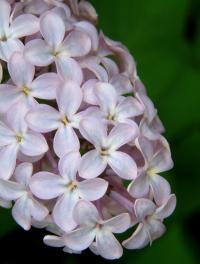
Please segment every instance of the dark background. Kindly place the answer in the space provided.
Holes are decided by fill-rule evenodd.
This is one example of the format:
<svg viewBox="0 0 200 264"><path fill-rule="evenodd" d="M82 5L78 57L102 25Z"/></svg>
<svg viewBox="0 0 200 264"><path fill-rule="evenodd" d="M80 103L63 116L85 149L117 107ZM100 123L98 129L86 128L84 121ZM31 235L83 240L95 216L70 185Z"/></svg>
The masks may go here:
<svg viewBox="0 0 200 264"><path fill-rule="evenodd" d="M172 263L191 264L200 263L199 223L200 219L200 157L199 153L200 147L199 125L200 117L199 111L200 93L200 1L195 0L97 0L91 0L96 8L99 15L100 25L106 35L125 44L136 58L139 75L146 86L149 94L158 109L160 117L166 129L165 135L170 142L175 166L171 172L165 174L177 196L178 202L176 212L165 222L169 231L159 240L154 242L152 246L138 251L125 251L123 258L113 263L127 264L132 263L138 264L155 263L167 264ZM46 231L34 230L27 232L16 226L10 215L10 210L0 209L0 264L25 263L35 262L39 263L76 264L90 261L95 264L109 262L93 255L88 250L80 256L63 254L61 249L48 248L41 241Z"/></svg>

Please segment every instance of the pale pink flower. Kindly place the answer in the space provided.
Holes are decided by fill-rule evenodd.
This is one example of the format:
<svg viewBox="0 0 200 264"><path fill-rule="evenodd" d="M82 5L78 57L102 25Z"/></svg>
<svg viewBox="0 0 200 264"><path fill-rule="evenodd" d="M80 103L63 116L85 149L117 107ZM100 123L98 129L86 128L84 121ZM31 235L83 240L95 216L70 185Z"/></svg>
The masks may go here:
<svg viewBox="0 0 200 264"><path fill-rule="evenodd" d="M74 218L78 225L78 228L70 232L63 236L61 240L57 238L57 241L60 241L60 245L63 246L62 242L63 243L72 250L77 251L81 251L91 246L94 240L96 241L96 249L101 256L107 259L116 259L122 257L123 250L118 240L114 237L113 233L121 233L125 231L129 228L131 223L129 213L123 213L116 216L107 220L103 220L100 216L98 211L95 206L91 203L84 201L79 201L74 212ZM45 242L51 239L51 235L45 238ZM52 242L52 247L54 244Z"/></svg>
<svg viewBox="0 0 200 264"><path fill-rule="evenodd" d="M79 152L71 152L64 156L59 162L59 176L48 172L41 172L37 173L32 177L30 185L32 193L41 199L52 199L58 197L60 198L57 201L53 210L53 217L56 224L61 228L66 231L72 230L77 225L73 218L73 211L75 206L80 199L85 199L91 201L97 200L103 196L107 190L108 184L105 180L101 179L93 179L81 181L77 181L77 173L80 162L81 157Z"/></svg>
<svg viewBox="0 0 200 264"><path fill-rule="evenodd" d="M30 14L23 14L19 16L12 21L11 12L11 7L7 1L3 0L1 0L0 3L0 59L7 61L8 61L13 52L18 51L22 52L24 47L22 43L19 39L23 37L31 35L35 33L39 30L39 23L38 18Z"/></svg>
<svg viewBox="0 0 200 264"><path fill-rule="evenodd" d="M12 213L13 217L18 224L26 230L30 230L32 218L38 221L42 221L48 214L47 208L37 201L32 195L29 188L29 184L33 171L33 167L31 163L22 163L18 165L14 173L15 181L11 181L0 179L0 192L2 197L8 201L16 201L12 209Z"/></svg>
<svg viewBox="0 0 200 264"><path fill-rule="evenodd" d="M14 171L16 164L16 160L20 151L25 155L30 156L38 156L47 152L48 146L44 137L40 134L29 130L26 123L24 119L26 112L26 107L18 104L14 104L5 115L4 120L0 122L0 178L5 179L9 179Z"/></svg>
<svg viewBox="0 0 200 264"><path fill-rule="evenodd" d="M136 200L134 207L135 209L135 213L139 222L140 223L135 231L132 236L123 242L123 246L128 249L139 249L144 247L148 244L151 243L150 244L156 239L163 235L166 229L163 223L163 219L169 217L173 212L175 208L176 204L176 198L174 194L173 194L168 197L168 199L162 206L158 207L150 200L143 198Z"/></svg>
<svg viewBox="0 0 200 264"><path fill-rule="evenodd" d="M0 112L5 112L15 103L19 102L27 104L27 107L30 107L37 103L34 98L45 99L56 99L56 89L60 86L60 81L56 73L46 73L41 75L34 80L35 71L35 67L31 65L28 61L25 60L22 53L15 52L11 57L8 63L8 70L13 84L0 84L0 97L5 99L0 101Z"/></svg>

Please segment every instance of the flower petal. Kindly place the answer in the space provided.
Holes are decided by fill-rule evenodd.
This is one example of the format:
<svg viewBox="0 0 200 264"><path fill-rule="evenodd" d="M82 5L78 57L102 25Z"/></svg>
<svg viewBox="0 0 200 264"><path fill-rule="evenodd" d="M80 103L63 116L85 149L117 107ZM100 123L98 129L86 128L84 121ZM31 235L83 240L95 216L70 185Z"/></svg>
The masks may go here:
<svg viewBox="0 0 200 264"><path fill-rule="evenodd" d="M173 194L169 196L169 198L166 203L156 209L156 213L155 211L156 218L161 219L161 220L170 216L173 212L176 206L176 196Z"/></svg>
<svg viewBox="0 0 200 264"><path fill-rule="evenodd" d="M10 34L12 38L19 38L17 39L27 36L32 35L39 31L39 22L38 18L30 14L23 14L15 18L11 24L10 30Z"/></svg>
<svg viewBox="0 0 200 264"><path fill-rule="evenodd" d="M121 245L112 233L102 229L97 233L96 240L97 249L99 254L103 257L110 260L117 259L121 257L123 253L123 250Z"/></svg>
<svg viewBox="0 0 200 264"><path fill-rule="evenodd" d="M52 199L57 197L64 193L65 189L65 183L61 177L52 173L48 172L40 172L33 175L30 182L30 188L32 193L37 197L41 199Z"/></svg>
<svg viewBox="0 0 200 264"><path fill-rule="evenodd" d="M52 235L46 235L43 240L44 243L49 246L54 247L64 247L65 245L63 238L61 237L56 236Z"/></svg>
<svg viewBox="0 0 200 264"><path fill-rule="evenodd" d="M107 161L103 158L100 156L99 152L95 150L92 150L83 155L79 169L79 174L82 178L86 179L90 179L94 178L98 176L106 169L107 165Z"/></svg>
<svg viewBox="0 0 200 264"><path fill-rule="evenodd" d="M157 173L163 172L169 170L173 167L173 162L171 158L171 154L169 150L167 148L163 148L153 156L150 162L150 167L156 170L156 174Z"/></svg>
<svg viewBox="0 0 200 264"><path fill-rule="evenodd" d="M126 231L131 225L131 219L128 213L123 213L104 221L103 225L104 227L104 228L108 229L110 232L115 233L122 233Z"/></svg>
<svg viewBox="0 0 200 264"><path fill-rule="evenodd" d="M24 154L30 156L38 156L47 152L48 150L48 146L44 136L36 132L30 131L25 135L24 142L23 140L20 146L20 151Z"/></svg>
<svg viewBox="0 0 200 264"><path fill-rule="evenodd" d="M17 181L18 182L23 185L27 187L28 187L29 183L30 180L33 172L33 167L32 163L25 162L20 164L16 167L14 174Z"/></svg>
<svg viewBox="0 0 200 264"><path fill-rule="evenodd" d="M157 239L163 235L165 233L166 229L164 225L160 220L154 219L153 218L149 221L148 222L148 226L147 226L150 237L150 243L151 243L156 239Z"/></svg>
<svg viewBox="0 0 200 264"><path fill-rule="evenodd" d="M26 120L28 124L31 129L38 132L45 133L55 130L59 127L60 123L60 115L58 111L49 105L41 104L33 108L28 112L26 116Z"/></svg>
<svg viewBox="0 0 200 264"><path fill-rule="evenodd" d="M94 201L99 199L104 196L108 187L108 182L102 179L98 178L94 179L91 179L82 181L77 183L80 197L83 199L90 201Z"/></svg>
<svg viewBox="0 0 200 264"><path fill-rule="evenodd" d="M11 57L8 63L8 69L12 79L15 84L22 89L23 89L23 86L28 86L32 81L34 77L35 71L35 69L33 65L31 64L25 59L23 54L18 52L15 52Z"/></svg>
<svg viewBox="0 0 200 264"><path fill-rule="evenodd" d="M23 187L18 184L18 183L10 181L0 179L0 194L1 198L2 198L8 201L15 200L22 196L24 194L24 190Z"/></svg>
<svg viewBox="0 0 200 264"><path fill-rule="evenodd" d="M12 130L9 129L4 123L0 121L0 147L2 147L13 143L14 141L15 143L15 135Z"/></svg>
<svg viewBox="0 0 200 264"><path fill-rule="evenodd" d="M25 48L24 53L25 57L31 64L42 67L43 66L47 66L51 64L54 60L54 56L51 53L49 49L44 40L39 39L35 39L33 40L32 40L25 45Z"/></svg>
<svg viewBox="0 0 200 264"><path fill-rule="evenodd" d="M149 190L149 181L148 176L144 173L140 174L135 180L130 183L128 187L128 191L132 197L133 196L135 198L140 198L144 197L148 194Z"/></svg>
<svg viewBox="0 0 200 264"><path fill-rule="evenodd" d="M47 217L48 213L48 212L47 208L36 200L32 198L31 201L30 206L31 216L37 221L42 221Z"/></svg>
<svg viewBox="0 0 200 264"><path fill-rule="evenodd" d="M6 113L13 104L14 104L23 97L22 93L17 89L16 88L15 86L6 84L1 84L0 87L0 98L3 98L3 100L0 100L0 113Z"/></svg>
<svg viewBox="0 0 200 264"><path fill-rule="evenodd" d="M7 30L9 26L9 20L10 16L11 8L8 2L6 1L1 1L0 4L0 36L4 36L3 35Z"/></svg>
<svg viewBox="0 0 200 264"><path fill-rule="evenodd" d="M111 152L113 153L108 156L108 163L112 170L122 178L124 179L131 180L135 179L137 176L137 166L134 160L127 154L120 151Z"/></svg>
<svg viewBox="0 0 200 264"><path fill-rule="evenodd" d="M0 41L0 59L1 59L5 61L9 61L10 58L14 52L23 52L24 48L24 46L22 42L20 40L16 39L9 39L6 41Z"/></svg>
<svg viewBox="0 0 200 264"><path fill-rule="evenodd" d="M144 221L146 217L151 215L155 212L156 208L155 204L150 200L145 198L140 198L142 199L137 199L135 202L134 207L136 216L139 222Z"/></svg>

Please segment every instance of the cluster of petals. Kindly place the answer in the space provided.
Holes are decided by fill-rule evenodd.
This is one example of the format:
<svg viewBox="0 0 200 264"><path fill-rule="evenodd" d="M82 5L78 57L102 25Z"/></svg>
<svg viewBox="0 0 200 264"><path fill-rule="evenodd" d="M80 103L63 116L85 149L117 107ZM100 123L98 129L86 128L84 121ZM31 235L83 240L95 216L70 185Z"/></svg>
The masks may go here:
<svg viewBox="0 0 200 264"><path fill-rule="evenodd" d="M164 219L172 214L176 205L176 196L171 193L170 184L160 173L170 170L173 166L169 144L162 134L164 129L156 110L137 74L135 62L128 50L120 43L110 39L96 29L97 14L94 8L89 2L82 0L29 0L25 1L1 0L0 5L0 206L12 209L13 218L24 230L29 230L32 226L45 229L52 233L44 237L44 243L50 246L63 248L65 252L78 254L88 248L95 254L107 259L117 259L123 255L123 247L129 249L141 249L163 235L165 231ZM123 233L130 228L133 234L124 241L119 241L115 234Z"/></svg>

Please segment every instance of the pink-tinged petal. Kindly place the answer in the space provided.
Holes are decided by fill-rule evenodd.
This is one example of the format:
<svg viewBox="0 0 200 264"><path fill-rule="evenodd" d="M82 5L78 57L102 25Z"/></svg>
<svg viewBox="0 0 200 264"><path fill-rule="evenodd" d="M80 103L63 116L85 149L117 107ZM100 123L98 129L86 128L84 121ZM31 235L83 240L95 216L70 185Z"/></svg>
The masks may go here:
<svg viewBox="0 0 200 264"><path fill-rule="evenodd" d="M0 59L1 59L5 61L9 61L10 58L14 52L23 52L24 48L24 46L22 42L20 40L16 39L9 39L6 41L0 41Z"/></svg>
<svg viewBox="0 0 200 264"><path fill-rule="evenodd" d="M163 235L165 233L166 229L164 225L160 220L154 219L152 218L148 223L146 228L148 229L148 232L150 236L150 243L151 243L156 239L157 239Z"/></svg>
<svg viewBox="0 0 200 264"><path fill-rule="evenodd" d="M83 226L92 228L96 226L96 224L99 220L99 214L97 209L93 203L83 200L80 200L77 204L74 210L74 218L78 226Z"/></svg>
<svg viewBox="0 0 200 264"><path fill-rule="evenodd" d="M44 40L38 39L34 39L36 40L32 40L26 44L24 52L25 57L31 64L42 67L43 66L47 66L51 64L54 60L54 56L51 53L49 49Z"/></svg>
<svg viewBox="0 0 200 264"><path fill-rule="evenodd" d="M101 146L103 141L104 141L107 136L107 129L105 123L102 122L102 121L95 118L84 118L80 123L79 128L80 132L84 138L96 146Z"/></svg>
<svg viewBox="0 0 200 264"><path fill-rule="evenodd" d="M80 148L80 143L78 138L73 128L69 126L60 126L55 135L53 143L53 147L55 152L58 157L62 157L63 156L69 152L74 151L78 151Z"/></svg>
<svg viewBox="0 0 200 264"><path fill-rule="evenodd" d="M86 21L81 21L77 23L76 22L75 27L76 29L83 32L84 33L88 34L88 35L90 38L92 42L92 48L93 50L97 50L98 48L99 40L98 33L95 27L90 23Z"/></svg>
<svg viewBox="0 0 200 264"><path fill-rule="evenodd" d="M40 160L44 157L44 154L37 156L32 157L25 155L20 151L19 150L17 157L18 161L23 162L34 163Z"/></svg>
<svg viewBox="0 0 200 264"><path fill-rule="evenodd" d="M150 162L150 167L154 169L155 169L156 173L164 172L165 171L170 170L173 166L173 162L171 158L171 154L169 150L167 148L163 148L153 156Z"/></svg>
<svg viewBox="0 0 200 264"><path fill-rule="evenodd" d="M53 211L53 218L55 222L60 228L66 232L68 232L72 230L76 227L77 223L75 221L73 217L73 213L75 205L76 205L79 200L78 194L76 190L73 191L65 192L58 200L55 205ZM67 191L67 186L66 189Z"/></svg>
<svg viewBox="0 0 200 264"><path fill-rule="evenodd" d="M33 81L29 87L30 87L32 96L37 98L50 100L56 98L56 91L59 87L60 85L60 81L57 74L55 73L46 73L41 75Z"/></svg>
<svg viewBox="0 0 200 264"><path fill-rule="evenodd" d="M15 135L12 130L9 130L11 129L7 127L4 123L0 121L0 147L2 147L13 143L16 142Z"/></svg>
<svg viewBox="0 0 200 264"><path fill-rule="evenodd" d="M25 59L23 54L18 52L15 52L11 57L8 63L8 70L13 81L19 88L23 89L23 86L28 86L32 81L34 77L35 71L35 69L33 65L31 64Z"/></svg>
<svg viewBox="0 0 200 264"><path fill-rule="evenodd" d="M171 188L167 180L162 177L158 175L152 175L154 176L150 176L150 184L151 188L155 201L157 205L161 205L166 202L169 197L169 196L171 193Z"/></svg>
<svg viewBox="0 0 200 264"><path fill-rule="evenodd" d="M16 201L14 206L13 207L12 211L12 215L15 220L23 229L28 230L31 228L31 214L30 205L30 201L27 196L28 195L24 195Z"/></svg>
<svg viewBox="0 0 200 264"><path fill-rule="evenodd" d="M99 199L104 196L108 187L108 182L102 179L98 178L94 179L91 179L82 181L77 183L78 187L79 195L82 199L90 201L94 201Z"/></svg>
<svg viewBox="0 0 200 264"><path fill-rule="evenodd" d="M123 123L118 124L113 128L109 134L108 139L109 142L112 149L115 150L128 143L136 138L138 134L138 128L136 124L137 123L131 122L131 124L127 124Z"/></svg>
<svg viewBox="0 0 200 264"><path fill-rule="evenodd" d="M58 73L62 79L66 81L70 81L70 80L75 82L79 85L82 83L83 79L83 75L82 70L80 66L74 59L67 57L63 55L64 56L59 55L56 61L56 66Z"/></svg>
<svg viewBox="0 0 200 264"><path fill-rule="evenodd" d="M133 92L133 87L128 76L122 73L123 74L119 74L112 76L112 80L111 78L110 83L114 86L116 90L119 95L123 95L124 94Z"/></svg>
<svg viewBox="0 0 200 264"><path fill-rule="evenodd" d="M134 160L127 154L120 151L116 151L114 152L108 156L108 163L112 170L122 178L124 179L131 180L135 179L137 176L137 166Z"/></svg>
<svg viewBox="0 0 200 264"><path fill-rule="evenodd" d="M46 200L55 198L59 196L64 193L65 189L65 183L61 177L52 173L48 172L40 172L33 175L30 182L30 188L32 193L37 197L41 199L46 199Z"/></svg>
<svg viewBox="0 0 200 264"><path fill-rule="evenodd" d="M145 198L140 198L142 199L138 199L135 201L134 208L136 216L139 222L144 221L147 216L153 215L154 211L155 213L156 208L155 204L150 200Z"/></svg>
<svg viewBox="0 0 200 264"><path fill-rule="evenodd" d="M33 167L32 163L25 162L20 164L16 167L14 174L15 175L15 179L18 180L16 181L23 185L28 187L29 183L30 180L33 172Z"/></svg>
<svg viewBox="0 0 200 264"><path fill-rule="evenodd" d="M52 235L48 235L44 237L43 242L47 245L53 247L59 248L60 247L64 247L65 245L63 238L61 237L56 236Z"/></svg>
<svg viewBox="0 0 200 264"><path fill-rule="evenodd" d="M47 12L41 17L40 22L40 30L42 35L50 47L55 48L59 46L63 40L64 39L65 31L65 26L64 22L60 16L54 12Z"/></svg>
<svg viewBox="0 0 200 264"><path fill-rule="evenodd" d="M145 160L146 164L146 166L150 167L149 166L149 162L152 158L154 154L154 149L152 141L148 140L146 137L140 136L142 137L137 138L135 142L137 147L141 152Z"/></svg>
<svg viewBox="0 0 200 264"><path fill-rule="evenodd" d="M89 52L91 49L91 41L88 35L82 32L78 31L72 31L66 38L63 43L61 50L66 56L73 57L79 57L84 56L89 53Z"/></svg>
<svg viewBox="0 0 200 264"><path fill-rule="evenodd" d="M169 198L166 203L156 209L155 214L156 218L161 219L161 220L168 217L172 214L175 209L176 205L176 196L173 194L169 196Z"/></svg>
<svg viewBox="0 0 200 264"><path fill-rule="evenodd" d="M95 89L95 94L98 99L98 102L102 111L109 115L111 115L115 113L115 110L117 102L118 96L113 86L108 83L97 83Z"/></svg>
<svg viewBox="0 0 200 264"><path fill-rule="evenodd" d="M6 30L8 29L9 25L9 20L11 11L11 7L8 2L3 0L3 1L0 2L0 36L4 36Z"/></svg>
<svg viewBox="0 0 200 264"><path fill-rule="evenodd" d="M131 97L127 97L121 102L119 104L116 109L117 115L118 120L124 120L128 118L134 117L142 114L144 110L144 109L143 105L139 103L136 99Z"/></svg>
<svg viewBox="0 0 200 264"><path fill-rule="evenodd" d="M107 72L109 77L109 81L113 76L116 76L119 72L118 66L117 66L116 62L115 62L111 59L107 57L102 57L101 60L102 65L103 65Z"/></svg>
<svg viewBox="0 0 200 264"><path fill-rule="evenodd" d="M43 221L47 216L49 212L48 212L47 208L36 200L32 198L30 203L30 207L31 215L36 221Z"/></svg>
<svg viewBox="0 0 200 264"><path fill-rule="evenodd" d="M87 179L91 179L96 177L100 175L105 170L107 166L107 162L104 158L100 156L99 152L95 150L92 150L83 155L79 169L79 174L82 178Z"/></svg>
<svg viewBox="0 0 200 264"><path fill-rule="evenodd" d="M1 84L0 87L0 98L3 98L3 100L0 100L0 113L6 113L13 104L14 104L23 97L22 93L17 89L16 88L15 86L6 84Z"/></svg>
<svg viewBox="0 0 200 264"><path fill-rule="evenodd" d="M105 221L104 222L103 226L112 233L122 233L126 231L131 225L131 219L128 213L123 213L121 214L116 216L109 219Z"/></svg>
<svg viewBox="0 0 200 264"><path fill-rule="evenodd" d="M129 194L135 198L140 198L144 197L148 194L149 190L149 181L148 176L144 173L142 174L129 184L128 189Z"/></svg>
<svg viewBox="0 0 200 264"><path fill-rule="evenodd" d="M110 260L117 259L121 257L123 253L123 250L121 245L111 232L105 231L107 230L102 229L101 231L100 229L96 236L96 241L98 253L103 257Z"/></svg>
<svg viewBox="0 0 200 264"><path fill-rule="evenodd" d="M130 249L139 249L143 248L150 242L149 235L143 224L139 224L136 230L132 235L131 237L130 237L122 243L125 248Z"/></svg>
<svg viewBox="0 0 200 264"><path fill-rule="evenodd" d="M30 156L37 156L46 153L48 150L48 145L46 141L44 136L36 132L29 131L25 136L23 141L22 142L20 146L20 151L24 154Z"/></svg>
<svg viewBox="0 0 200 264"><path fill-rule="evenodd" d="M18 145L16 144L13 144L6 146L0 149L0 178L3 179L7 180L8 179L11 177L14 171L16 165L16 161L18 149Z"/></svg>
<svg viewBox="0 0 200 264"><path fill-rule="evenodd" d="M81 65L83 69L89 70L90 75L92 72L94 76L91 76L91 78L97 78L99 81L104 82L108 82L108 75L105 69L100 65L99 66L100 61L98 61L98 57L96 62L95 58L96 60L96 57L92 58L86 59L81 62Z"/></svg>
<svg viewBox="0 0 200 264"><path fill-rule="evenodd" d="M19 133L23 135L26 131L27 130L27 126L26 122L24 118L27 112L27 108L25 104L19 102L10 107L9 111L6 113L5 117L5 121L12 130L17 134L19 134Z"/></svg>
<svg viewBox="0 0 200 264"><path fill-rule="evenodd" d="M26 118L28 125L31 129L38 132L45 133L55 130L59 127L61 118L59 112L51 106L43 104L40 104L33 108L27 113Z"/></svg>
<svg viewBox="0 0 200 264"><path fill-rule="evenodd" d="M79 228L67 234L64 240L66 245L71 249L77 251L81 251L88 248L92 243L94 240L96 232L95 234L95 228L82 227L84 228Z"/></svg>
<svg viewBox="0 0 200 264"><path fill-rule="evenodd" d="M0 194L1 198L2 198L8 201L15 200L17 199L23 195L25 191L22 186L15 182L4 180L0 179Z"/></svg>
<svg viewBox="0 0 200 264"><path fill-rule="evenodd" d="M59 170L61 176L70 182L76 179L76 176L80 162L81 157L79 152L77 151L73 151L75 152L70 152L66 155L60 159L58 166Z"/></svg>
<svg viewBox="0 0 200 264"><path fill-rule="evenodd" d="M76 83L72 81L68 81L61 87L57 91L57 99L58 107L61 113L64 114L70 119L70 116L74 115L80 107L82 100L83 97L81 89Z"/></svg>
<svg viewBox="0 0 200 264"><path fill-rule="evenodd" d="M0 207L7 209L10 209L12 206L12 202L10 201L5 200L1 198L0 199Z"/></svg>
<svg viewBox="0 0 200 264"><path fill-rule="evenodd" d="M96 95L94 91L95 91L96 82L97 84L98 80L96 79L91 79L87 81L83 84L82 88L83 92L83 99L86 103L94 105L98 105L98 101Z"/></svg>
<svg viewBox="0 0 200 264"><path fill-rule="evenodd" d="M136 96L140 102L144 105L145 109L145 116L147 119L149 124L150 123L151 123L154 118L157 114L157 110L155 109L153 104L149 97L147 95L139 93L137 93Z"/></svg>
<svg viewBox="0 0 200 264"><path fill-rule="evenodd" d="M12 23L11 24L10 30L11 38L23 38L21 37L32 35L39 31L39 22L38 18L30 14L23 14L14 19Z"/></svg>

